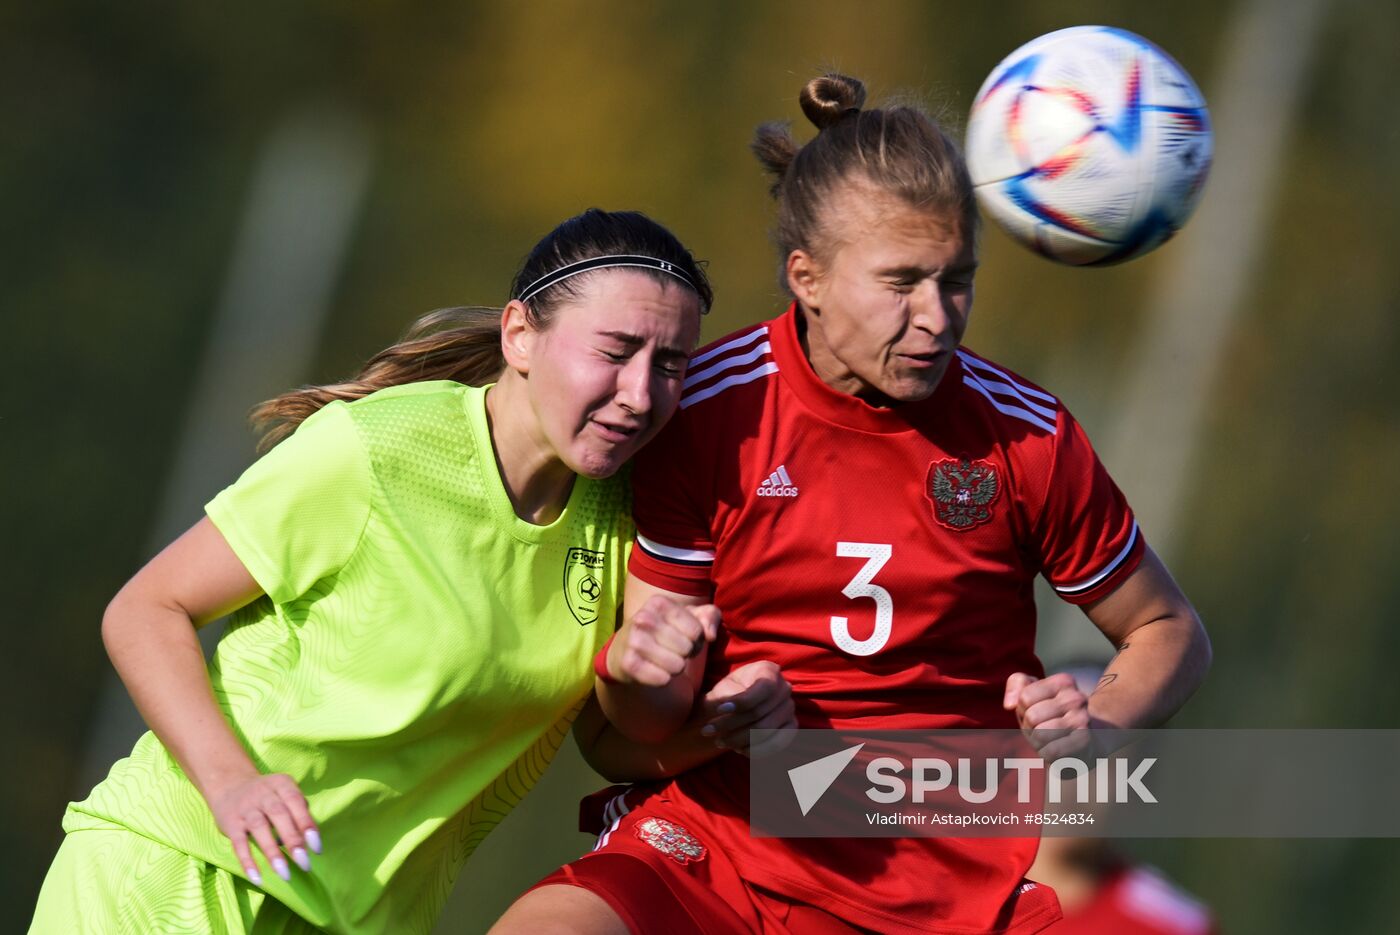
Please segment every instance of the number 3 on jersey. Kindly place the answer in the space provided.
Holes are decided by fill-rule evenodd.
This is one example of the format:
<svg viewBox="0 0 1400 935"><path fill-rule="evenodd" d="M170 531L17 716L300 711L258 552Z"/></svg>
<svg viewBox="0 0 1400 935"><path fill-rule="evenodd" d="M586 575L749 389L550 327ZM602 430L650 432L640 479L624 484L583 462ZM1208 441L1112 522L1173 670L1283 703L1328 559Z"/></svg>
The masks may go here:
<svg viewBox="0 0 1400 935"><path fill-rule="evenodd" d="M872 583L874 577L892 556L892 546L888 544L849 542L837 542L836 555L843 558L863 558L867 561L841 591L848 599L869 598L875 602L875 626L870 636L863 640L856 640L851 636L847 617L833 615L830 619L831 633L836 646L844 652L857 656L869 656L883 649L891 634L893 617L893 601L887 589Z"/></svg>

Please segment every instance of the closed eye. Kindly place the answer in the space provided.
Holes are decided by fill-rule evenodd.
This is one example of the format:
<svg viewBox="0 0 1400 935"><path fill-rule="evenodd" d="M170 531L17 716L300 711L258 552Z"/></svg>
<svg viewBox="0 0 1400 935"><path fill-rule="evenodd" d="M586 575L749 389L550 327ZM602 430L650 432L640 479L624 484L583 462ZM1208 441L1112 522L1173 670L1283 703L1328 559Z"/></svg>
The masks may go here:
<svg viewBox="0 0 1400 935"><path fill-rule="evenodd" d="M961 265L944 271L940 278L942 282L950 286L966 288L972 286L977 268L976 263L968 265Z"/></svg>
<svg viewBox="0 0 1400 935"><path fill-rule="evenodd" d="M686 358L682 355L674 355L667 352L657 356L653 363L654 368L668 378L678 378L684 375ZM600 353L612 363L625 363L633 357L635 352L629 349L621 351L611 351L604 349L599 349Z"/></svg>

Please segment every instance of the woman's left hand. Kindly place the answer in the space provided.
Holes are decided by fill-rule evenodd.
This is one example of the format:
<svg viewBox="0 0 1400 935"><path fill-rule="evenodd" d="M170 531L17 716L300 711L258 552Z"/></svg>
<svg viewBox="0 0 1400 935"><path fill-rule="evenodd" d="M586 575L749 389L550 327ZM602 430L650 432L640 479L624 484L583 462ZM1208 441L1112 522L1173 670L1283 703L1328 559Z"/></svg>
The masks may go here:
<svg viewBox="0 0 1400 935"><path fill-rule="evenodd" d="M1008 678L1004 695L1004 709L1015 712L1020 728L1045 760L1083 753L1091 749L1092 736L1089 730L1091 723L1087 696L1077 688L1073 678L1068 673L1060 673L1041 679L1019 671Z"/></svg>
<svg viewBox="0 0 1400 935"><path fill-rule="evenodd" d="M773 735L757 746L751 745L751 730L789 730L798 728L791 687L778 666L771 661L759 661L740 666L720 681L702 698L701 715L705 722L701 730L702 735L713 739L715 746L749 755L764 753L781 748L787 742L782 735Z"/></svg>

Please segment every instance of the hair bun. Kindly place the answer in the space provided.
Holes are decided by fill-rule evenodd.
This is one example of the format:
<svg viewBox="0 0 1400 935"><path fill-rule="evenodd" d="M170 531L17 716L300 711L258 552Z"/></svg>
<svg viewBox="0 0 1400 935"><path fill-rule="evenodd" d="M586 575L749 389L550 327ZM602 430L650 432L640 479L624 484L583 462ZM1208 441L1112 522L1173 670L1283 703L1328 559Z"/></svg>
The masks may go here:
<svg viewBox="0 0 1400 935"><path fill-rule="evenodd" d="M866 92L864 84L856 78L834 73L830 73L807 81L799 97L799 103L805 115L821 131L836 123L849 112L858 111L866 101Z"/></svg>

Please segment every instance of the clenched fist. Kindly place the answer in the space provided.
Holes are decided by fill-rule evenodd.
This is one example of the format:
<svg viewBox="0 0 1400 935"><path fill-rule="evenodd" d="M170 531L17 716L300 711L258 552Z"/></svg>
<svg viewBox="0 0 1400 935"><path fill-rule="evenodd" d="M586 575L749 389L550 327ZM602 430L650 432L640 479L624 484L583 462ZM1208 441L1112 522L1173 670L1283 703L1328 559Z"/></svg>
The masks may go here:
<svg viewBox="0 0 1400 935"><path fill-rule="evenodd" d="M655 594L624 623L611 642L607 655L607 670L617 682L658 687L667 685L686 669L687 662L717 636L720 623L720 612L713 604L689 605Z"/></svg>
<svg viewBox="0 0 1400 935"><path fill-rule="evenodd" d="M1066 673L1060 673L1041 679L1019 671L1008 678L1003 701L1004 709L1015 712L1021 729L1045 760L1085 753L1091 746L1092 736L1088 728L1092 726L1088 708L1088 697L1076 687L1073 677Z"/></svg>

